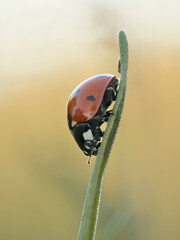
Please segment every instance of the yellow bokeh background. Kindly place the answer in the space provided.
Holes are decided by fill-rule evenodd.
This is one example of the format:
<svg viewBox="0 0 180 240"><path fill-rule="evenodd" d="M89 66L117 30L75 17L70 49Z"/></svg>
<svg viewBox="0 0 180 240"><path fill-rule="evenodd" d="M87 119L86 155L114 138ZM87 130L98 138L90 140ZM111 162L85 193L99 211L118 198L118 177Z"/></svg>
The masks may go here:
<svg viewBox="0 0 180 240"><path fill-rule="evenodd" d="M0 28L0 213L0 240L39 240L76 239L86 189L93 165L87 166L87 158L77 146L68 129L66 117L66 102L71 91L81 82L91 76L102 73L109 73L117 75L117 65L119 56L118 35L119 30L124 29L128 37L129 45L129 66L127 95L122 120L105 175L97 234L97 240L157 240L180 240L180 152L179 148L180 130L179 90L180 52L178 24L179 18L178 13L179 1L145 1L141 0L105 1L66 1L62 0L12 1L0 2L1 23Z"/></svg>

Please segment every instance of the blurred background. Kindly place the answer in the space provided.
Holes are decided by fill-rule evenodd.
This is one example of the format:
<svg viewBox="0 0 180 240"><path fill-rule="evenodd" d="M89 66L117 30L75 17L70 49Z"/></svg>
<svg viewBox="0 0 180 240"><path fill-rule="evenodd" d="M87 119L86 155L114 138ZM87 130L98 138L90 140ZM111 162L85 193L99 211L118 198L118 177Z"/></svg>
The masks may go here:
<svg viewBox="0 0 180 240"><path fill-rule="evenodd" d="M121 0L87 0L68 1L62 0L40 0L14 1L0 1L0 240L42 240L76 239L86 189L93 165L87 166L87 158L77 146L68 129L66 118L66 102L73 89L82 81L91 76L102 73L109 73L118 75L117 68L119 55L118 36L119 30L123 29L127 33L129 44L129 66L127 95L122 120L105 176L96 240L176 240L180 239L180 152L179 148L180 128L179 89L180 49L179 40L180 34L178 26L180 1L174 0L145 0Z"/></svg>

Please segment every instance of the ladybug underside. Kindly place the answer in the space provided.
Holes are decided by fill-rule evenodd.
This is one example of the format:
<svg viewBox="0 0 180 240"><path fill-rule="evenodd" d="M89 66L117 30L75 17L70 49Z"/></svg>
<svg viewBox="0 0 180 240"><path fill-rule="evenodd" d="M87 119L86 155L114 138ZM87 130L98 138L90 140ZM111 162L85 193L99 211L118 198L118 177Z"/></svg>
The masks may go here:
<svg viewBox="0 0 180 240"><path fill-rule="evenodd" d="M112 110L108 111L107 110L111 103L116 100L116 98L119 86L120 81L119 79L115 77L111 83L108 86L104 94L99 108L96 114L90 120L79 123L74 126L73 127L73 123L72 118L70 114L68 114L68 121L69 127L77 143L84 153L85 155L89 156L93 155L97 155L99 147L100 147L101 143L101 138L103 137L103 133L101 129L101 125L105 122L107 122L109 118L113 113Z"/></svg>

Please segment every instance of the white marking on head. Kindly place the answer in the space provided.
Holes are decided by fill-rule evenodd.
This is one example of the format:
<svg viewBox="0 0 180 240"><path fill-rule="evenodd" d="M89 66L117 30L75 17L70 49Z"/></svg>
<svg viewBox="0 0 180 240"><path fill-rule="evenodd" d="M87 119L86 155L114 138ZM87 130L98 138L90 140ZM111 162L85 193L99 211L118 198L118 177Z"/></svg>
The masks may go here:
<svg viewBox="0 0 180 240"><path fill-rule="evenodd" d="M88 131L83 133L83 136L85 140L93 140L92 130L91 132L90 128Z"/></svg>
<svg viewBox="0 0 180 240"><path fill-rule="evenodd" d="M72 121L71 126L73 127L78 123L76 121Z"/></svg>

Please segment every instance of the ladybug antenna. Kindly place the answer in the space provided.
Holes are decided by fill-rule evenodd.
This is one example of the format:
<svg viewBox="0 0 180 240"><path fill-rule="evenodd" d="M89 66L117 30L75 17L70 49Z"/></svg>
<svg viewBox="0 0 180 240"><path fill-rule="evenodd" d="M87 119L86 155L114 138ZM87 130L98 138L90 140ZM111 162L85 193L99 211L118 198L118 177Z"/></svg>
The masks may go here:
<svg viewBox="0 0 180 240"><path fill-rule="evenodd" d="M88 160L88 164L90 165L91 163L90 159L91 161L91 155Z"/></svg>

